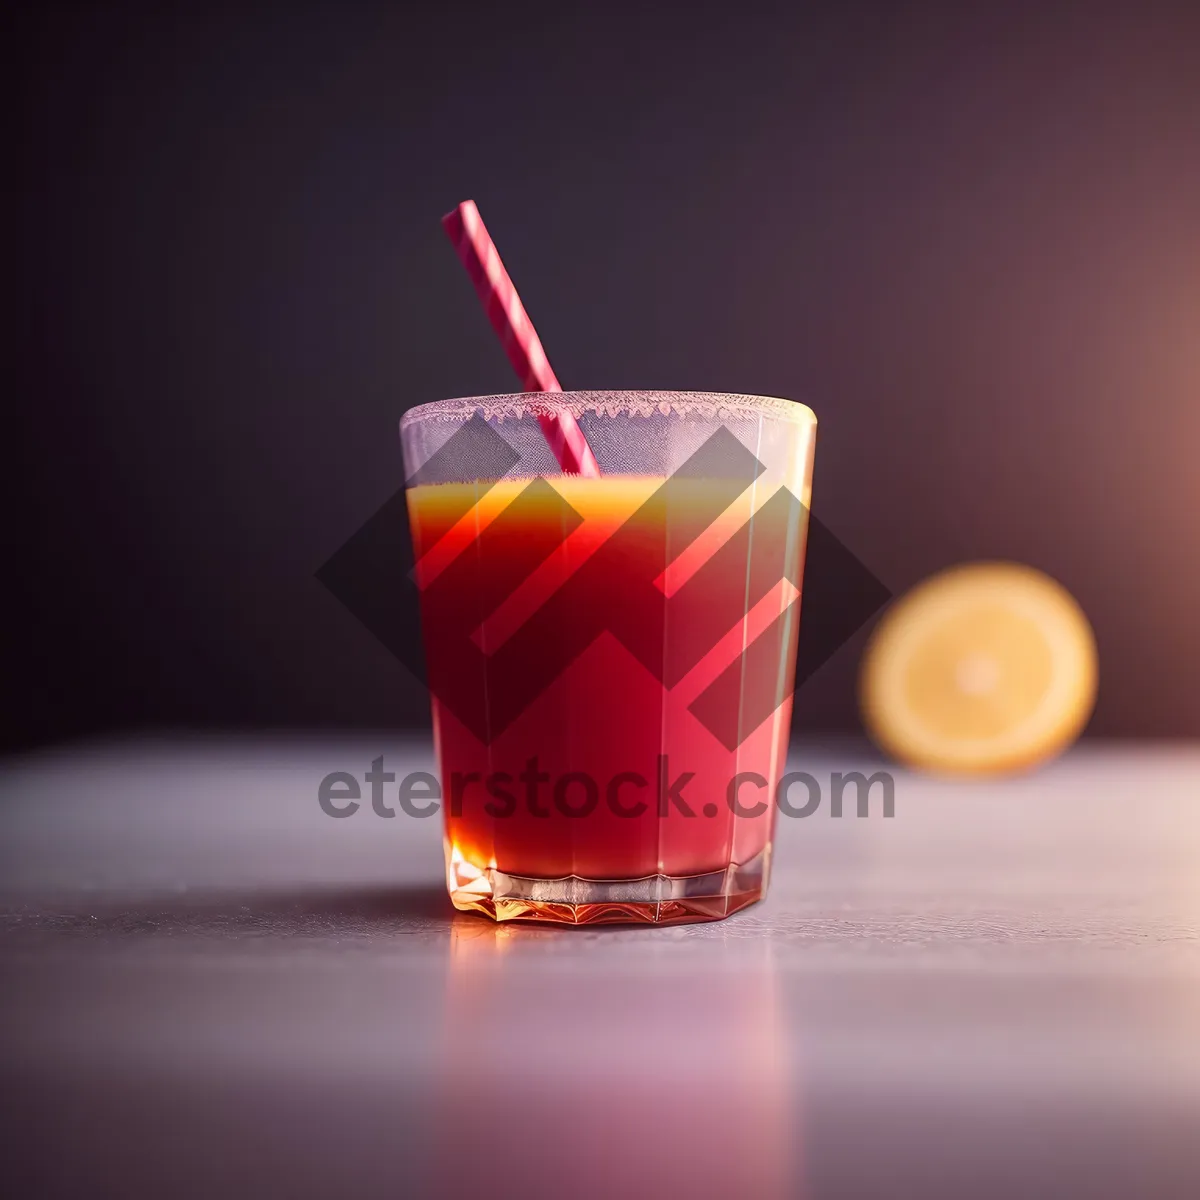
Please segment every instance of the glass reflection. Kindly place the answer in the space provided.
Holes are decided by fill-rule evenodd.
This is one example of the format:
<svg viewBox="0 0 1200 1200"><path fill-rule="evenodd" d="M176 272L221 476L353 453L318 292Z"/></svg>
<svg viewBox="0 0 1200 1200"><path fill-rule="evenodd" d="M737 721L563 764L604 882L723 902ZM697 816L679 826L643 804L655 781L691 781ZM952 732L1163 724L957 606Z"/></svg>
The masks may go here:
<svg viewBox="0 0 1200 1200"><path fill-rule="evenodd" d="M791 1095L793 1052L783 1020L772 948L761 941L683 929L674 932L570 931L496 925L462 914L451 928L442 1039L438 1118L445 1179L504 1196L553 1187L573 1196L646 1195L796 1197L800 1127Z"/></svg>

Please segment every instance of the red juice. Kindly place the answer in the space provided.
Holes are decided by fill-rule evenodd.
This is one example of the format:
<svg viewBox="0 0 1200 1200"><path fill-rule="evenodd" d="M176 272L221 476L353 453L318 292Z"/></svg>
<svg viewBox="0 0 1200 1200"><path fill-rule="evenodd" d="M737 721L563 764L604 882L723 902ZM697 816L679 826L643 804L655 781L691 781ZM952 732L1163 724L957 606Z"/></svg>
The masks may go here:
<svg viewBox="0 0 1200 1200"><path fill-rule="evenodd" d="M778 784L787 752L807 496L796 501L778 485L727 485L613 475L417 486L408 491L442 789L450 890L456 906L500 915L565 920L671 920L723 915L759 897L765 884Z"/></svg>

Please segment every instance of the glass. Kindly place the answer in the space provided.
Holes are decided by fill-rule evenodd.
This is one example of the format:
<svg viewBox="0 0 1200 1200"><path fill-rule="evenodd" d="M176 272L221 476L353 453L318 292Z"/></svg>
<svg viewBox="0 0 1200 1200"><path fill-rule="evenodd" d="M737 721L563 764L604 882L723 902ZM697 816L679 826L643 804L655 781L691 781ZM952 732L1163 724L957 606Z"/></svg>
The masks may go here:
<svg viewBox="0 0 1200 1200"><path fill-rule="evenodd" d="M426 664L443 798L448 887L455 906L506 920L670 923L723 917L759 899L767 888L777 786L786 760L816 420L808 408L782 399L701 393L570 392L520 394L438 402L412 409L401 422ZM603 472L599 479L561 474L539 424L539 416L566 408L578 419Z"/></svg>

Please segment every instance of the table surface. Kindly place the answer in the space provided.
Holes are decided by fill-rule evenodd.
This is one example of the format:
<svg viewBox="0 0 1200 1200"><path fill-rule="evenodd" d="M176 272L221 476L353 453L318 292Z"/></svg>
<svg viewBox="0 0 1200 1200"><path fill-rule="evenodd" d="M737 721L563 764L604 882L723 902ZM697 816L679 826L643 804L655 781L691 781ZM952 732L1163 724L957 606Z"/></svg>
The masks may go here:
<svg viewBox="0 0 1200 1200"><path fill-rule="evenodd" d="M660 929L506 927L450 910L441 878L440 819L327 818L316 803L319 779L335 769L362 775L377 755L396 773L431 767L428 748L383 736L373 739L201 740L87 745L9 761L0 770L0 1062L7 1148L0 1169L5 1194L253 1195L722 1196L1200 1196L1200 747L1083 747L1032 778L966 785L896 773L895 816L780 818L769 899L725 922ZM819 779L872 763L852 745L799 746L792 759Z"/></svg>

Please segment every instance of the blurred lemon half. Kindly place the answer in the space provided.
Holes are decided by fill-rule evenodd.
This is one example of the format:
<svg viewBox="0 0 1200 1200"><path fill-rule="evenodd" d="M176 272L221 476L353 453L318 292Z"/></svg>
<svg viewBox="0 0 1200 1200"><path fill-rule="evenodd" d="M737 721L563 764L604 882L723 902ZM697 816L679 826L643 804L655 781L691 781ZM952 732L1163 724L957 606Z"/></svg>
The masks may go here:
<svg viewBox="0 0 1200 1200"><path fill-rule="evenodd" d="M997 774L1031 767L1060 752L1080 734L1092 711L1097 688L1097 659L1094 635L1082 610L1068 592L1048 576L1023 565L999 562L964 565L942 572L914 588L888 610L866 648L860 680L860 698L866 727L881 747L900 760L917 767L960 774Z"/></svg>

